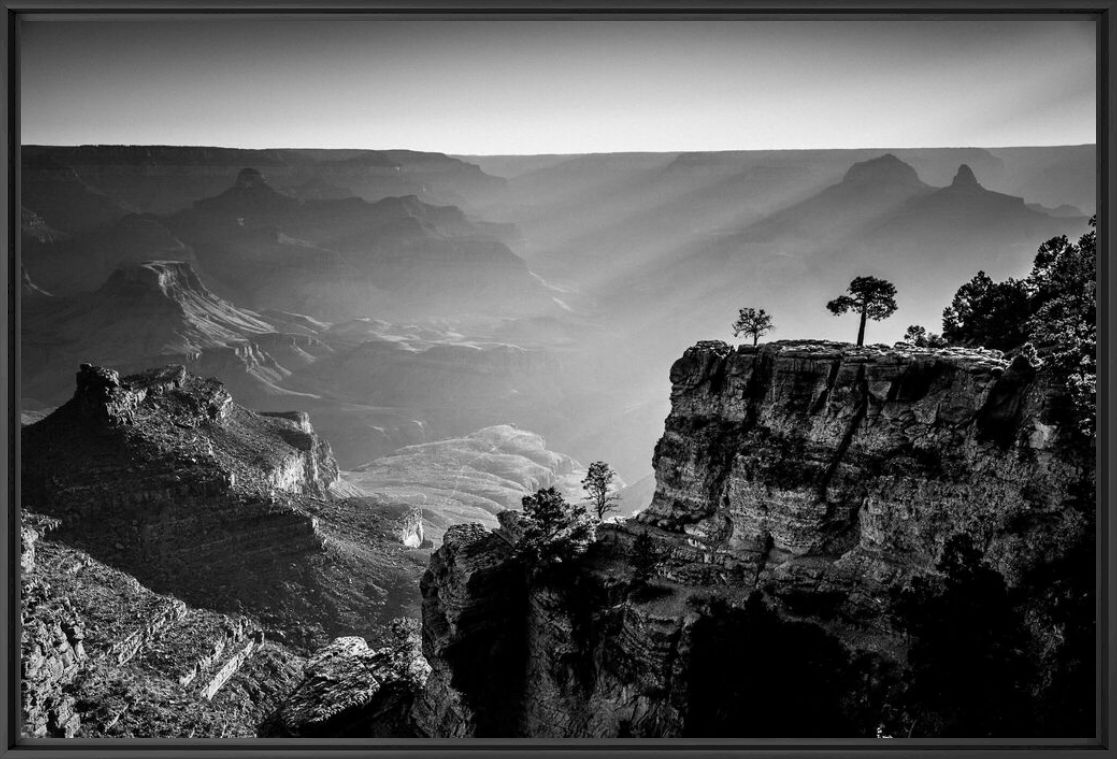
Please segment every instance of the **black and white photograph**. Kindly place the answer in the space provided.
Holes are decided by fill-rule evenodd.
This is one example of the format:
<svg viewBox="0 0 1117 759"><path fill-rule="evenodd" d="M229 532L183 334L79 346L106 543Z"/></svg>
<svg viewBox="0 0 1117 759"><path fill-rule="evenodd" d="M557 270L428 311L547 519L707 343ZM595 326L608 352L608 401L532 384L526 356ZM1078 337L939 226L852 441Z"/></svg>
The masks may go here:
<svg viewBox="0 0 1117 759"><path fill-rule="evenodd" d="M369 740L492 739L861 739L876 748L916 739L1090 742L1099 732L1098 439L1099 25L1097 14L690 15L178 14L31 15L18 23L15 303L16 548L13 559L18 740L201 739Z"/></svg>

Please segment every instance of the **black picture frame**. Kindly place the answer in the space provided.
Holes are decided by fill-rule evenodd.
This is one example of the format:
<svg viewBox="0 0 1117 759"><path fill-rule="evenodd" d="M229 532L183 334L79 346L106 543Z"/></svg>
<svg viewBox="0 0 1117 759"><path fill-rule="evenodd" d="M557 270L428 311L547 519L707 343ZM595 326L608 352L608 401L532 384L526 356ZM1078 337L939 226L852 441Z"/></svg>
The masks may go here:
<svg viewBox="0 0 1117 759"><path fill-rule="evenodd" d="M676 754L705 759L741 753L760 759L805 755L839 757L881 754L907 759L1019 756L1023 754L1117 756L1112 739L1117 726L1117 708L1111 699L1117 683L1113 646L1117 620L1117 564L1112 471L1117 440L1112 404L1117 391L1113 347L1115 329L1113 305L1117 274L1108 255L1115 217L1113 149L1117 122L1112 91L1115 81L1113 52L1117 47L1117 0L693 0L367 0L0 0L3 11L3 120L5 135L2 231L6 251L0 293L6 320L0 345L5 361L0 402L6 426L0 459L6 485L0 568L5 596L0 627L0 679L3 683L3 720L0 729L0 757L194 757L368 757L521 754L536 753L550 757L625 756ZM1009 741L999 740L870 740L714 739L612 740L370 739L366 740L200 739L134 740L112 739L20 739L19 734L18 557L19 549L19 251L18 218L20 175L19 30L22 19L49 18L87 19L108 14L149 14L207 14L391 14L396 15L559 18L620 17L668 18L734 16L786 17L1017 14L1095 14L1098 22L1097 125L1098 190L1100 374L1098 401L1099 432L1097 453L1098 543L1098 628L1097 733L1094 739Z"/></svg>

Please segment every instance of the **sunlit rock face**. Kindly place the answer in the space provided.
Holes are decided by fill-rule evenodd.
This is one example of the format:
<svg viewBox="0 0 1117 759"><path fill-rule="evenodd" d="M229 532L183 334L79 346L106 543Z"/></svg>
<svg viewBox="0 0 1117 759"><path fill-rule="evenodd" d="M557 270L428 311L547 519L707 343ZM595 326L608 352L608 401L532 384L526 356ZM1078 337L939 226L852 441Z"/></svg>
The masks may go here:
<svg viewBox="0 0 1117 759"><path fill-rule="evenodd" d="M1024 359L1006 361L999 353L823 343L781 343L736 349L716 341L693 346L672 368L672 410L655 454L656 492L648 509L624 524L601 527L589 553L564 569L535 572L516 553L515 514L493 532L471 525L451 528L423 578L424 652L433 669L426 692L412 709L419 732L431 735L570 737L637 736L872 736L888 706L889 678L902 678L909 646L893 600L915 577L937 577L947 541L964 534L1014 595L1030 651L1063 646L1044 587L1028 577L1092 542L1093 452L1060 425L1058 388ZM647 533L654 555L652 578L644 584L635 577L640 534Z"/></svg>
<svg viewBox="0 0 1117 759"><path fill-rule="evenodd" d="M948 537L962 531L986 546L986 555L1010 581L1059 542L1061 533L1081 528L1066 507L1090 467L1086 459L1068 456L1051 437L1057 389L1023 359L1010 362L991 352L872 347L860 349L833 343L778 343L756 349L713 343L693 347L672 369L673 408L656 453L657 493L640 521L684 534L698 561L711 563L709 572L730 571L751 582L770 577L800 581L810 588L870 583L887 585L933 568Z"/></svg>
<svg viewBox="0 0 1117 759"><path fill-rule="evenodd" d="M248 737L256 735L256 726L279 702L279 698L296 685L301 657L266 637L257 621L245 616L192 607L173 597L155 593L132 577L54 538L60 521L25 511L21 514L25 549L21 571L21 717L23 735L36 738L181 737L192 733ZM29 539L35 550L26 551Z"/></svg>
<svg viewBox="0 0 1117 759"><path fill-rule="evenodd" d="M422 689L431 670L419 651L418 624L413 620L394 620L382 636L384 645L370 646L363 637L340 637L314 653L306 663L303 679L261 726L261 735L265 737L412 737L408 713L415 694Z"/></svg>
<svg viewBox="0 0 1117 759"><path fill-rule="evenodd" d="M73 398L46 418L22 429L23 507L62 520L57 538L133 575L153 589L211 609L256 609L293 641L309 645L327 635L366 634L378 622L405 612L418 601L414 585L421 560L408 558L391 532L398 509L339 495L344 490L329 445L315 433L305 412L256 413L239 405L217 380L198 378L177 365L125 377L99 366L82 366Z"/></svg>
<svg viewBox="0 0 1117 759"><path fill-rule="evenodd" d="M168 583L186 583L193 573L225 586L238 569L320 551L323 540L312 517L291 500L297 496L326 496L338 473L327 445L311 432L303 418L258 415L237 405L219 382L197 378L176 366L122 378L114 371L83 364L73 399L38 424L24 429L24 503L64 520L63 532L91 550L150 579L165 577Z"/></svg>
<svg viewBox="0 0 1117 759"><path fill-rule="evenodd" d="M44 298L24 309L22 378L25 393L46 402L62 403L70 391L67 381L76 365L89 360L127 374L160 365L178 362L198 374L221 377L242 401L258 406L285 407L309 397L279 386L292 371L279 360L295 368L330 349L312 336L278 329L255 313L236 306L212 292L188 261L147 261L119 266L97 291L64 298Z"/></svg>

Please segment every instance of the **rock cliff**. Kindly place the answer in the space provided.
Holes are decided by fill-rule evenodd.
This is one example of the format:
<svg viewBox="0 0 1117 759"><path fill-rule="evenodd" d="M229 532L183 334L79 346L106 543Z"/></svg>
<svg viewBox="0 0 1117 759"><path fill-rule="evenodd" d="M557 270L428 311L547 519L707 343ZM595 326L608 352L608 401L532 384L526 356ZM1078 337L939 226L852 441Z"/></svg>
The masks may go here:
<svg viewBox="0 0 1117 759"><path fill-rule="evenodd" d="M61 520L57 539L133 576L157 592L171 594L190 603L227 612L251 612L283 639L302 646L318 645L335 636L369 634L376 624L413 609L418 600L412 588L425 555L420 551L408 553L389 532L399 510L339 495L338 469L327 443L314 432L305 413L255 413L237 404L218 381L196 377L177 365L124 377L111 370L83 364L73 398L45 419L22 429L23 508Z"/></svg>
<svg viewBox="0 0 1117 759"><path fill-rule="evenodd" d="M656 491L650 508L625 524L599 527L597 541L580 561L557 572L530 572L516 555L512 515L496 533L472 526L450 528L423 579L423 649L433 673L413 712L420 732L428 735L611 736L872 736L879 727L915 735L1010 734L1031 730L1088 731L1086 723L1030 721L1021 715L1059 712L1066 703L1093 704L1090 687L1061 690L1051 683L1090 681L1092 617L1062 617L1066 599L1088 600L1093 576L1073 577L1065 568L1076 553L1093 556L1093 451L1061 429L1059 389L1025 360L982 351L871 347L812 342L732 348L722 343L699 343L672 367L672 410L655 454ZM1026 631L1005 660L1032 657L1025 674L989 676L1018 701L1011 720L960 726L928 693L935 668L952 674L971 651L981 651L975 669L1001 656L994 630ZM655 564L650 581L634 576L635 539L646 532ZM915 598L928 609L956 609L958 598L976 608L922 628ZM1008 709L990 695L989 716Z"/></svg>
<svg viewBox="0 0 1117 759"><path fill-rule="evenodd" d="M1084 517L1069 506L1081 499L1081 482L1092 481L1091 458L1073 455L1061 444L1056 420L1058 391L1021 357L1010 363L996 354L954 350L856 350L829 343L731 349L723 344L699 344L672 367L673 409L656 452L657 492L641 522L686 535L685 567L710 582L735 576L752 584L771 578L782 585L818 589L888 586L933 569L947 538L961 531L978 540L989 559L1012 583L1024 569L1042 559L1066 535L1081 529Z"/></svg>

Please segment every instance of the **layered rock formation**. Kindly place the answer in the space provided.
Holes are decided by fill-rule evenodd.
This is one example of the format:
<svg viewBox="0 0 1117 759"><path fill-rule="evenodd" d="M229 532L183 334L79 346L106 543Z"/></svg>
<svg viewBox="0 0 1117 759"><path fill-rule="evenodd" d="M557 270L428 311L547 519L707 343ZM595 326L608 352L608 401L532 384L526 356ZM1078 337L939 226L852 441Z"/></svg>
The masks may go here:
<svg viewBox="0 0 1117 759"><path fill-rule="evenodd" d="M1069 455L1060 445L1055 406L1059 389L1021 358L1008 363L997 354L965 351L849 350L836 343L730 349L722 344L699 344L672 368L673 409L656 452L658 491L642 522L685 534L697 562L709 565L708 578L726 570L752 583L771 577L782 582L804 582L808 588L893 584L911 574L932 570L947 537L966 532L984 546L986 555L1011 582L1068 534L1081 529L1081 517L1067 506L1080 498L1080 483L1093 480L1090 457Z"/></svg>
<svg viewBox="0 0 1117 759"><path fill-rule="evenodd" d="M409 711L415 694L423 688L430 670L419 650L420 641L415 620L398 619L393 621L381 637L385 644L370 648L364 637L339 638L316 652L306 663L303 680L261 727L261 735L268 737L411 737Z"/></svg>
<svg viewBox="0 0 1117 759"><path fill-rule="evenodd" d="M338 469L327 443L316 435L305 413L254 413L236 404L219 382L190 375L179 365L123 378L110 370L84 364L79 373L74 398L43 420L23 429L23 507L60 519L59 539L137 577L158 592L170 593L192 603L226 611L251 610L271 629L300 645L314 645L338 634L368 634L377 623L414 608L421 557L407 557L390 529L399 509L338 496Z"/></svg>
<svg viewBox="0 0 1117 759"><path fill-rule="evenodd" d="M286 408L308 397L281 385L294 369L331 350L304 330L295 332L218 297L204 283L194 267L186 261L147 261L120 266L97 291L66 298L41 298L30 304L24 298L21 373L26 394L43 401L58 403L70 394L69 375L77 364L89 361L127 373L169 363L184 364L194 373L220 377L241 399L254 405Z"/></svg>
<svg viewBox="0 0 1117 759"><path fill-rule="evenodd" d="M529 571L517 554L511 516L496 533L475 526L451 528L423 580L424 652L433 668L427 692L413 710L421 733L432 735L611 736L864 735L894 718L892 703L905 697L909 621L897 594L949 570L950 546L962 535L1015 604L1040 670L1027 698L1042 699L1055 674L1050 653L1072 638L1034 574L1092 543L1093 454L1060 426L1060 391L1025 360L982 351L861 348L832 343L777 343L755 348L700 342L672 367L672 411L655 455L657 487L650 507L629 524L599 528L597 542L582 561L558 571ZM639 534L648 534L655 568L650 582L635 576ZM1088 689L1067 697L1092 704Z"/></svg>
<svg viewBox="0 0 1117 759"><path fill-rule="evenodd" d="M51 533L59 528L59 521L24 512L23 524L21 642L23 732L27 737L180 737L192 735L253 736L257 725L295 683L302 659L287 649L266 639L258 624L248 617L192 608L175 598L156 594L130 576L58 541Z"/></svg>

